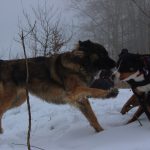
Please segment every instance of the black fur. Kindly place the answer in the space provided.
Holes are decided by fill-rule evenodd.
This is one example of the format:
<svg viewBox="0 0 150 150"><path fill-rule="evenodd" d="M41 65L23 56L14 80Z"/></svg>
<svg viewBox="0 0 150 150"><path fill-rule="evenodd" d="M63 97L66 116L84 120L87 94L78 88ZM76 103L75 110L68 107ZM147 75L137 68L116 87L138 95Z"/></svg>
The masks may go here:
<svg viewBox="0 0 150 150"><path fill-rule="evenodd" d="M119 67L119 70L118 71L122 73L123 72L135 72L139 70L142 70L144 64L143 63L141 59L141 56L138 54L129 53L126 51L122 51L120 55L119 56L119 60L117 62L117 67Z"/></svg>

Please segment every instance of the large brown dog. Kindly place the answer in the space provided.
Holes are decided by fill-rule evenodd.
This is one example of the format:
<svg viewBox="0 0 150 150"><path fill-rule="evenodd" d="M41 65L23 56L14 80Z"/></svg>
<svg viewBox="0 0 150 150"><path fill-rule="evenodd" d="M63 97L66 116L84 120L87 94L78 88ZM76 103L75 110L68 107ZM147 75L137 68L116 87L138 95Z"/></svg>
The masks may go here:
<svg viewBox="0 0 150 150"><path fill-rule="evenodd" d="M102 98L110 97L113 91L114 90L105 90L90 88L90 85L98 71L102 69L110 69L115 67L115 62L109 58L108 54L104 47L99 44L91 42L90 40L82 42L80 40L78 45L73 51L60 54L56 54L50 57L44 57L30 58L28 59L29 75L28 89L30 93L39 97L49 103L63 104L68 103L78 108L85 116L90 123L97 132L104 130L100 126L87 98L87 97ZM26 87L26 67L24 58L17 60L8 60L0 62L0 122L3 115L8 109L21 105L26 99L25 89ZM1 122L0 124L0 132L2 132Z"/></svg>

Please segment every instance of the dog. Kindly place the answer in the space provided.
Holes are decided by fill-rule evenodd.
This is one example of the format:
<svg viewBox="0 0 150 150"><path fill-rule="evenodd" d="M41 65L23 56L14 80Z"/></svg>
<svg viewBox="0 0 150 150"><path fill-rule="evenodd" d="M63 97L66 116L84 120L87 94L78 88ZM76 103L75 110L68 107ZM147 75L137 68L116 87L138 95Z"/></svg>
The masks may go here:
<svg viewBox="0 0 150 150"><path fill-rule="evenodd" d="M49 103L61 104L65 104L67 103L74 106L80 110L87 119L96 132L104 130L98 122L96 117L92 109L88 100L88 97L99 98L115 97L118 93L114 94L114 90L104 90L90 87L96 75L100 70L104 69L108 70L116 66L115 61L109 57L108 53L105 48L101 45L88 40L84 41L79 41L77 46L71 51L53 55L49 57L27 58L29 76L28 79L28 85L26 82L27 73L26 68L26 59L10 60L4 60L0 62L0 125L0 132L2 133L3 131L1 122L3 114L8 110L17 106L19 106L26 101L26 87L30 93L36 96Z"/></svg>
<svg viewBox="0 0 150 150"><path fill-rule="evenodd" d="M139 105L139 107L135 114L134 115L128 122L129 123L135 121L144 111L149 119L150 119L150 99L149 101L150 95L149 97L150 89L150 55L144 55L129 53L127 49L123 49L119 56L119 60L117 62L117 71L113 74L115 74L115 79L123 81L126 81L131 87L134 94L123 107L121 112L124 113L124 112L128 112L132 107L128 106L133 103L133 107Z"/></svg>

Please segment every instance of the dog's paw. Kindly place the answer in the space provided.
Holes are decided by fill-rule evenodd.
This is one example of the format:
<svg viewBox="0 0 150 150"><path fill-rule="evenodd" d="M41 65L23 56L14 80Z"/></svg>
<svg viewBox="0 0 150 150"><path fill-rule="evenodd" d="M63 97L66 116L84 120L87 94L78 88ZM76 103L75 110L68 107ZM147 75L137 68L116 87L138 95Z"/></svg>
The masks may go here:
<svg viewBox="0 0 150 150"><path fill-rule="evenodd" d="M116 97L118 95L119 91L117 88L111 88L108 93L106 97L107 98Z"/></svg>

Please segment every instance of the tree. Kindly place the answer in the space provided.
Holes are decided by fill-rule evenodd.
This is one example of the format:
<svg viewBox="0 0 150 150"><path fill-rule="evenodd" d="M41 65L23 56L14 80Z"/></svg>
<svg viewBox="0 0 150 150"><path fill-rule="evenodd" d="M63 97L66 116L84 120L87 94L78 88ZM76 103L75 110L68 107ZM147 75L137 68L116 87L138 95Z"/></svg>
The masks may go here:
<svg viewBox="0 0 150 150"><path fill-rule="evenodd" d="M90 38L94 40L99 42L105 46L113 57L116 58L120 52L121 48L128 48L131 52L148 53L150 49L149 43L150 39L150 30L149 25L150 27L150 21L148 17L147 17L150 13L150 1L146 0L141 1L141 0L125 0L127 1L121 0L95 0L91 1L89 0L85 1L81 0L80 2L77 0L72 0L73 2L73 7L80 15L82 22L81 20L80 29L80 38ZM140 6L141 10L136 6ZM137 4L133 3L133 1Z"/></svg>
<svg viewBox="0 0 150 150"><path fill-rule="evenodd" d="M30 31L31 31L28 37L28 44L29 48L31 51L31 55L35 57L38 56L49 56L53 54L54 53L58 53L61 49L64 46L71 40L72 36L72 35L69 36L65 34L63 27L62 29L61 16L60 14L57 9L56 11L53 6L48 6L46 0L45 3L43 6L39 5L38 6L37 8L32 8L32 10L35 22L31 21L32 20L28 13L24 11L23 12L27 24L24 28L24 32L27 33ZM34 23L34 27L35 26L33 30L31 30L33 26Z"/></svg>

